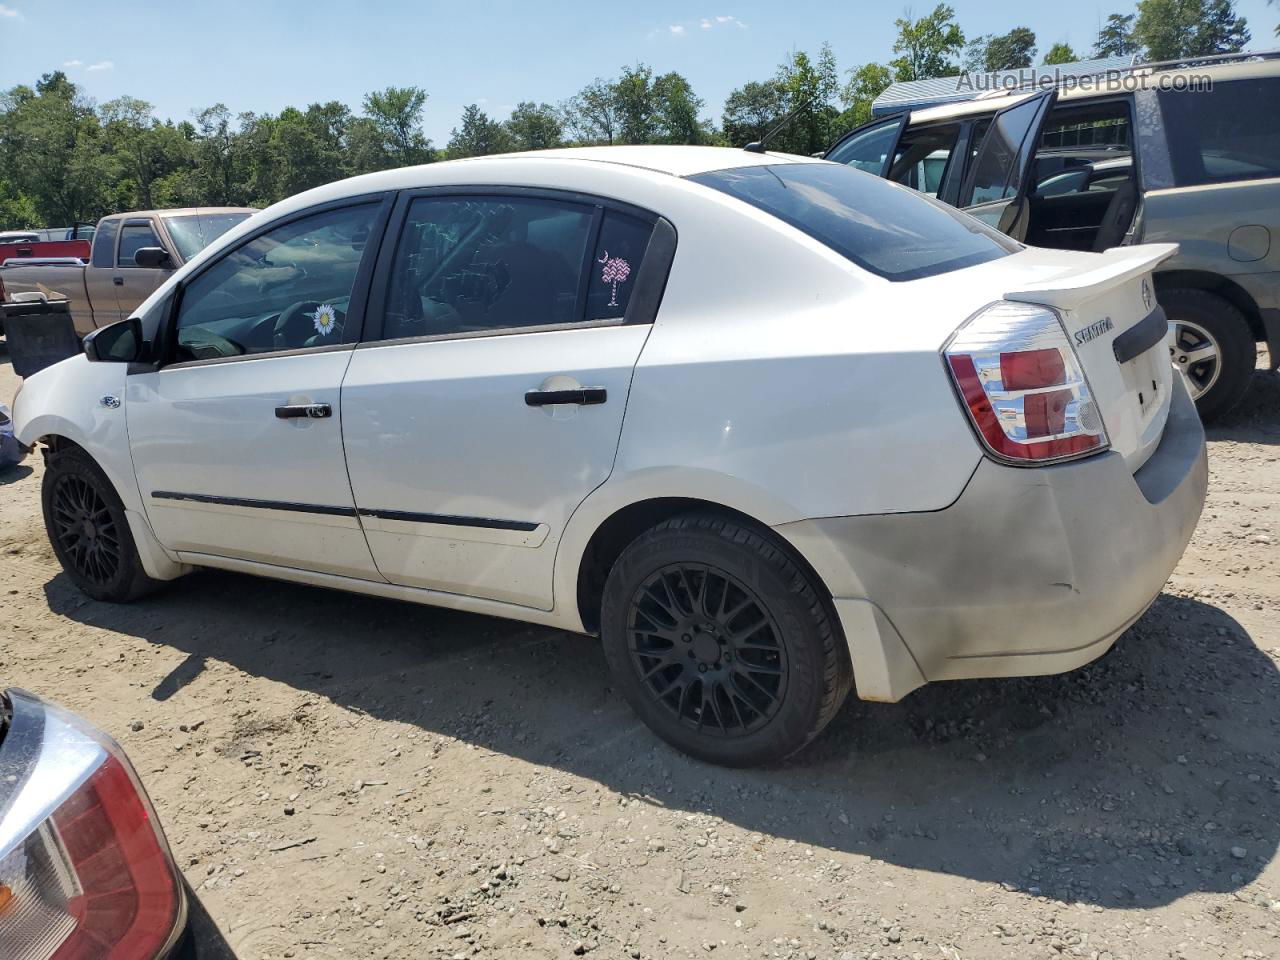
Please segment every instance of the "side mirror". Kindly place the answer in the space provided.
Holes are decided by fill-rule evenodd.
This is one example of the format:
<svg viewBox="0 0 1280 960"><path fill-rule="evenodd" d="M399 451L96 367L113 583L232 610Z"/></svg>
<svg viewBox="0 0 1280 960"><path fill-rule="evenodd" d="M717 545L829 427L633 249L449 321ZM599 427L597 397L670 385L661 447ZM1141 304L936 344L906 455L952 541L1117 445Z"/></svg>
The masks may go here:
<svg viewBox="0 0 1280 960"><path fill-rule="evenodd" d="M90 362L101 362L129 363L141 361L144 345L141 318L133 317L95 330L87 335L83 342L83 351Z"/></svg>
<svg viewBox="0 0 1280 960"><path fill-rule="evenodd" d="M136 251L134 257L137 266L151 268L169 268L173 266L171 254L161 247L144 247Z"/></svg>

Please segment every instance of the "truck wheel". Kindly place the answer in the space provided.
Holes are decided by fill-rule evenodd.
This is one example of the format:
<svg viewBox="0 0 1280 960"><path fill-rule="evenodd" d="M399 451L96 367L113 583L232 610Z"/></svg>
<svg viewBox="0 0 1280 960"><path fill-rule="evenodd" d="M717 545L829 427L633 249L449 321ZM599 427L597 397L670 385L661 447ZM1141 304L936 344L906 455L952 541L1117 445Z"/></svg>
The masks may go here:
<svg viewBox="0 0 1280 960"><path fill-rule="evenodd" d="M127 602L157 588L161 582L151 578L144 572L128 523L123 505L107 477L88 455L77 449L66 449L50 455L42 485L42 504L46 530L55 553L64 571L80 590L94 599L110 602Z"/></svg>
<svg viewBox="0 0 1280 960"><path fill-rule="evenodd" d="M1223 298L1204 290L1184 288L1173 288L1161 292L1160 298L1173 332L1172 358L1175 366L1184 373L1201 418L1206 421L1222 415L1236 405L1248 389L1256 363L1256 347L1248 322L1239 309Z"/></svg>
<svg viewBox="0 0 1280 960"><path fill-rule="evenodd" d="M615 682L640 718L668 743L700 760L728 766L747 766L777 761L799 750L815 737L836 714L851 686L852 670L841 631L825 594L793 560L766 536L732 520L709 514L688 514L661 523L629 544L609 573L604 592L601 621L604 651Z"/></svg>

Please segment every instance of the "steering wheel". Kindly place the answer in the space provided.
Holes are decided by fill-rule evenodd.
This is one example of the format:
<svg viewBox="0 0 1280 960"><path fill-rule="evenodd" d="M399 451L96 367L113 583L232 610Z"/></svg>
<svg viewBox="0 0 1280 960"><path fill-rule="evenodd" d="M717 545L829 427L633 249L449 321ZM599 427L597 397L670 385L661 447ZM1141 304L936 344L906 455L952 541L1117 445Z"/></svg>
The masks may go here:
<svg viewBox="0 0 1280 960"><path fill-rule="evenodd" d="M274 325L273 342L275 349L293 349L303 346L305 342L314 331L314 314L321 306L320 302L307 300L294 303L280 313ZM341 326L335 321L334 333L341 334Z"/></svg>

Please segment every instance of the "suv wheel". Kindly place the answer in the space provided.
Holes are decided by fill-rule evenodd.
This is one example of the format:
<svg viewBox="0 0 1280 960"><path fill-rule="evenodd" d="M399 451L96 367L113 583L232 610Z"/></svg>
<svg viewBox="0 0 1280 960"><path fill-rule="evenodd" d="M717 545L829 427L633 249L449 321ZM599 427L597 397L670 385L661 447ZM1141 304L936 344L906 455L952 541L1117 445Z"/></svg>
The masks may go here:
<svg viewBox="0 0 1280 960"><path fill-rule="evenodd" d="M1161 297L1173 334L1171 352L1174 365L1184 373L1202 419L1209 420L1226 412L1238 402L1247 390L1256 364L1256 346L1246 318L1234 305L1219 296L1203 290L1179 288L1163 291Z"/></svg>
<svg viewBox="0 0 1280 960"><path fill-rule="evenodd" d="M834 716L851 687L851 665L832 608L817 585L770 539L730 519L695 513L663 522L628 545L608 576L603 600L601 637L614 680L635 711L661 738L696 758L723 765L744 766L781 760L809 743Z"/></svg>
<svg viewBox="0 0 1280 960"><path fill-rule="evenodd" d="M149 577L144 571L129 528L123 505L106 476L87 454L74 448L54 453L49 458L42 485L42 504L46 530L56 556L67 575L82 592L97 600L120 602L131 600L158 587L161 583Z"/></svg>

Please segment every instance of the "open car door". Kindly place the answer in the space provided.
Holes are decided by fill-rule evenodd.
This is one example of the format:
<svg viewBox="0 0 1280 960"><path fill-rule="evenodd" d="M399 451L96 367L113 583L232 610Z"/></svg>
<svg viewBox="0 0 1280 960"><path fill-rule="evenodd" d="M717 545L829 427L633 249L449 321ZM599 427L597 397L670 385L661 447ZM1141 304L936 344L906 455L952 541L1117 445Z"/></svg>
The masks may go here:
<svg viewBox="0 0 1280 960"><path fill-rule="evenodd" d="M995 114L985 136L975 151L960 192L959 205L969 213L1017 240L1025 240L1029 218L1029 195L1033 161L1044 124L1056 101L1056 91L1048 91L1019 101Z"/></svg>

